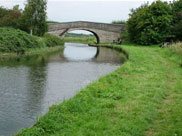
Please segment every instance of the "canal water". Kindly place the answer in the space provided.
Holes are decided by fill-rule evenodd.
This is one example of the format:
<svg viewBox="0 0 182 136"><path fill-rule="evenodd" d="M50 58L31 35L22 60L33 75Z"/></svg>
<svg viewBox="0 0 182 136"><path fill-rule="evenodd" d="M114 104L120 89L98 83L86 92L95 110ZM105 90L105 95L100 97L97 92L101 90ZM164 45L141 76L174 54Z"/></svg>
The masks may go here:
<svg viewBox="0 0 182 136"><path fill-rule="evenodd" d="M50 55L44 56L37 56L26 58L26 60L21 61L21 59L14 60L6 62L0 62L0 135L8 136L17 133L20 129L29 127L34 124L37 118L47 112L49 106L60 103L64 100L72 97L81 89L93 81L98 79L100 77L109 73L113 71L117 68L122 64L122 60L120 56L114 51L110 49L102 48L90 47L84 44L66 43L64 51L58 52Z"/></svg>

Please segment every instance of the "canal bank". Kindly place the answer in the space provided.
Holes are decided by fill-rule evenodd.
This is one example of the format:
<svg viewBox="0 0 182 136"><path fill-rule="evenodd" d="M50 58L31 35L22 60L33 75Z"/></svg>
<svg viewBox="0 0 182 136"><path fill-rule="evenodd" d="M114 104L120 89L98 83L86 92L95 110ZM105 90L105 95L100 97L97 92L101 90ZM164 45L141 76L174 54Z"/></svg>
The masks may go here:
<svg viewBox="0 0 182 136"><path fill-rule="evenodd" d="M39 117L47 112L49 107L55 104L60 103L65 100L72 98L79 90L83 88L90 83L111 72L118 68L123 62L120 55L111 49L91 47L85 44L65 43L64 50L58 52L40 55L29 56L18 59L14 59L6 61L0 62L0 101L1 99L0 108L0 134L5 136L9 136L15 134L23 128L28 128L34 124Z"/></svg>
<svg viewBox="0 0 182 136"><path fill-rule="evenodd" d="M23 31L17 29L2 27L0 27L0 60L6 60L14 58L20 58L33 55L41 55L46 53L55 52L56 50L60 50L61 46L63 49L64 41L56 36L47 33L42 37L34 36L27 33Z"/></svg>
<svg viewBox="0 0 182 136"><path fill-rule="evenodd" d="M139 46L135 46L131 45L122 45L122 48L127 51L131 59L125 63L122 67L92 83L82 90L74 97L69 100L64 101L63 103L52 106L46 114L38 119L35 125L28 129L24 129L17 134L17 136L33 136L40 135L38 136L68 135L83 136L87 135L112 136L110 135L119 136L134 136L151 135L149 136L164 135L168 136L175 135L182 135L182 109L182 96L181 92L182 88L182 69L177 62L181 59L177 56L171 55L169 49L164 49L154 46L149 47ZM115 48L118 45L111 45Z"/></svg>
<svg viewBox="0 0 182 136"><path fill-rule="evenodd" d="M0 56L0 61L6 61L16 59L22 59L27 57L31 57L36 55L37 56L47 56L47 54L52 53L58 52L64 49L64 46L54 46L56 47L51 47L37 48L28 50L22 55L15 53L2 53L1 51Z"/></svg>

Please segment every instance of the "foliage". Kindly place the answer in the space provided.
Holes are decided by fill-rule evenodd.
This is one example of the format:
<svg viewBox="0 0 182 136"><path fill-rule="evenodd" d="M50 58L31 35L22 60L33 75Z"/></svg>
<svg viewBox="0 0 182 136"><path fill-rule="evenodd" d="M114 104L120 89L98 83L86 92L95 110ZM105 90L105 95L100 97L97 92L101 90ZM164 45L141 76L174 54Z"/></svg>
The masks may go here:
<svg viewBox="0 0 182 136"><path fill-rule="evenodd" d="M130 40L139 44L148 45L161 43L161 42L165 41L166 37L171 34L171 26L172 18L170 5L166 2L163 2L159 0L154 2L150 5L148 3L139 7L139 8L131 10L130 18L129 19L127 23L127 29L129 34Z"/></svg>
<svg viewBox="0 0 182 136"><path fill-rule="evenodd" d="M6 9L2 7L0 7L0 19L9 13L9 10Z"/></svg>
<svg viewBox="0 0 182 136"><path fill-rule="evenodd" d="M20 53L18 52L22 53L25 52L26 49L31 48L39 48L40 46L38 42L36 37L32 36L31 36L25 32L11 28L0 28L0 51L3 52L15 52Z"/></svg>
<svg viewBox="0 0 182 136"><path fill-rule="evenodd" d="M46 43L47 48L48 47L52 47L62 45L64 44L64 41L60 38L56 36L46 33L44 36Z"/></svg>
<svg viewBox="0 0 182 136"><path fill-rule="evenodd" d="M173 25L172 23L173 28L172 33L175 37L175 41L179 40L182 41L182 30L181 32L182 28L182 1L181 0L177 1L173 1L175 2L171 3L172 7L173 14L172 12L173 18Z"/></svg>
<svg viewBox="0 0 182 136"><path fill-rule="evenodd" d="M129 41L129 35L126 31L126 33L122 33L120 36L123 41Z"/></svg>
<svg viewBox="0 0 182 136"><path fill-rule="evenodd" d="M21 11L19 9L17 5L13 10L6 9L2 7L0 7L0 27L8 27L19 28L19 21L22 15Z"/></svg>
<svg viewBox="0 0 182 136"><path fill-rule="evenodd" d="M46 10L47 6L46 8L47 1L45 0L30 0L26 1L28 2L23 12L23 16L21 20L21 23L23 27L21 28L28 32L31 32L32 29L34 35L41 36L43 36L46 31L47 33L48 26L46 22Z"/></svg>
<svg viewBox="0 0 182 136"><path fill-rule="evenodd" d="M44 38L36 37L37 36L32 36L27 33L20 30L18 30L11 28L0 28L0 52L14 52L22 54L29 49L38 48L49 47L53 47L58 45L62 45L65 43L61 39L55 36L49 35L51 34L46 34Z"/></svg>
<svg viewBox="0 0 182 136"><path fill-rule="evenodd" d="M47 33L48 27L48 25L46 21L46 0L28 0L28 2L23 12L20 8L19 10L19 5L16 5L12 8L14 9L8 9L1 7L0 8L0 27L12 27L18 29L20 29L29 33L30 33L31 29L33 30L33 34L39 36L43 36L46 31Z"/></svg>
<svg viewBox="0 0 182 136"><path fill-rule="evenodd" d="M31 127L31 128L20 131L17 136L70 136L90 136L94 135L101 136L143 136L147 135L154 136L182 136L182 121L181 123L182 115L182 95L181 91L182 87L181 80L182 82L182 70L175 62L177 58L173 62L169 55L165 53L166 49L161 49L158 47L151 46L151 47L134 46L130 44L130 46L123 45L122 47L130 54L130 60L115 71L108 75L89 85L80 92L73 98L62 103L52 106L47 114L38 119L36 124ZM121 48L121 45L116 47Z"/></svg>
<svg viewBox="0 0 182 136"><path fill-rule="evenodd" d="M126 24L126 21L122 20L118 20L116 21L112 21L112 24Z"/></svg>

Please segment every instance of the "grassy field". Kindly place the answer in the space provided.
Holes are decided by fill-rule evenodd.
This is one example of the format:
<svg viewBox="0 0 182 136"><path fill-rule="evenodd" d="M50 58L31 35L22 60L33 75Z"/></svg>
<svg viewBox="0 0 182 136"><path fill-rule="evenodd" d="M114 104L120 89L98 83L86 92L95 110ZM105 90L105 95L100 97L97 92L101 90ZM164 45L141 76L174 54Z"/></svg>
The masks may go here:
<svg viewBox="0 0 182 136"><path fill-rule="evenodd" d="M75 97L60 104L52 106L47 114L37 120L37 123L29 129L25 129L19 132L16 136L181 136L182 134L182 68L180 65L181 59L179 55L173 53L171 48L160 48L156 46L134 46L130 44L122 45L123 49L129 53L129 60L122 66L115 71L103 77L89 85L78 93ZM122 46L112 45L116 48L120 48Z"/></svg>
<svg viewBox="0 0 182 136"><path fill-rule="evenodd" d="M65 37L63 38L64 42L78 43L92 44L97 42L95 37L91 36L90 37L86 36L88 37Z"/></svg>

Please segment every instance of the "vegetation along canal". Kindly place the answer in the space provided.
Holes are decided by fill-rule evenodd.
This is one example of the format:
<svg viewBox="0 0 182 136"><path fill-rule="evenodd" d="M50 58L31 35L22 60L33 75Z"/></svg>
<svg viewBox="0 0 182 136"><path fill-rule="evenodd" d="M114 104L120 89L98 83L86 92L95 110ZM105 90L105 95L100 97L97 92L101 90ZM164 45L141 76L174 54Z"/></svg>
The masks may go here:
<svg viewBox="0 0 182 136"><path fill-rule="evenodd" d="M12 60L14 62L8 62L4 64L0 63L0 78L0 87L0 101L1 99L0 108L0 134L6 136L14 134L18 131L23 128L29 127L34 124L37 118L48 111L48 107L54 104L59 103L66 99L73 97L80 89L84 87L91 82L108 73L113 71L121 65L123 61L120 55L116 52L110 49L103 48L89 47L88 45L84 44L66 43L64 51L56 53L48 57L44 58L36 57L28 59L32 62L25 61L21 63L20 61L16 62ZM41 61L37 61L38 58Z"/></svg>

